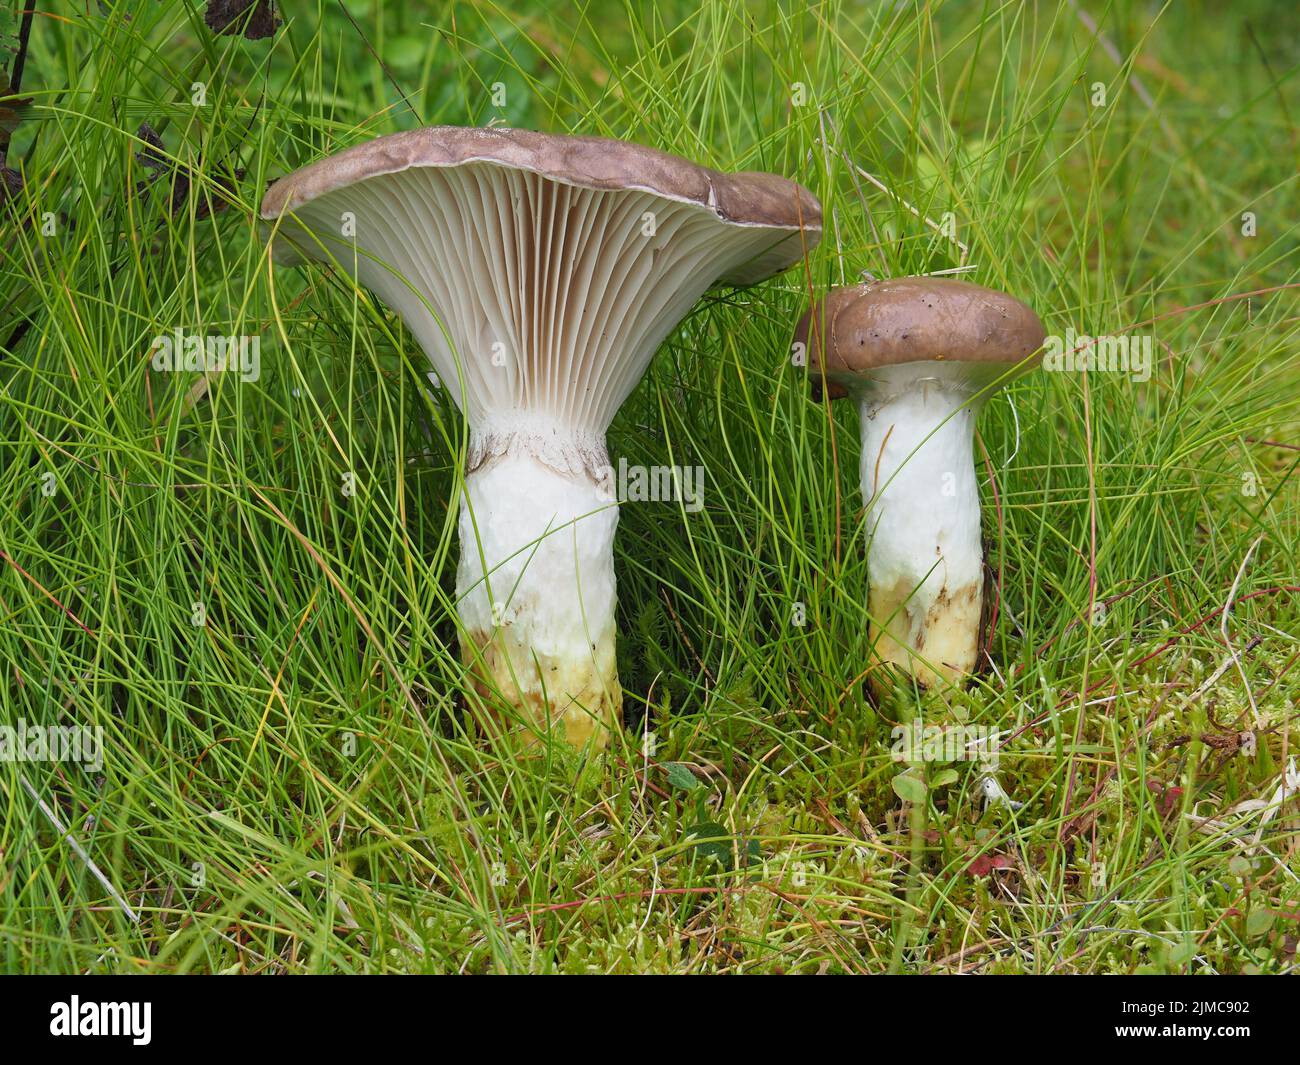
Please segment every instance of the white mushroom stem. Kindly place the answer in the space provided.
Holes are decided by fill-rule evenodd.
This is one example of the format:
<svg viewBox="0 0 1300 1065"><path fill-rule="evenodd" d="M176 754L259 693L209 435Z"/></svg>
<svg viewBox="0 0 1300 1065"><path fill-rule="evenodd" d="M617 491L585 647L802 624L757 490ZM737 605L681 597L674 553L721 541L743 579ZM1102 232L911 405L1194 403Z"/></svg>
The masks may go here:
<svg viewBox="0 0 1300 1065"><path fill-rule="evenodd" d="M615 582L612 549L619 513L601 440L561 433L556 432L474 433L459 520L461 551L457 582L464 658L479 691L487 695L493 688L521 713L522 720L502 723L507 730L560 731L570 744L606 743L609 731L620 719L622 696L615 661Z"/></svg>
<svg viewBox="0 0 1300 1065"><path fill-rule="evenodd" d="M867 510L869 606L879 659L902 668L928 686L941 679L958 684L974 668L977 655L983 584L980 506L973 459L973 430L980 402L971 400L976 391L938 377L917 378L913 367L892 367L859 398L862 422L861 487Z"/></svg>

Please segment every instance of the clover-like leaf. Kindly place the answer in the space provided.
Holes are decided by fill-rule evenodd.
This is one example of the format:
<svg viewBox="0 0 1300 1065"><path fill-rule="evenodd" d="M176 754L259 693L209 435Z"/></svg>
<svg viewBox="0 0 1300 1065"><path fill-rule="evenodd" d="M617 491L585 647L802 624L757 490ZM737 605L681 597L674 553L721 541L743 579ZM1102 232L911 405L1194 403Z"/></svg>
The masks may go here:
<svg viewBox="0 0 1300 1065"><path fill-rule="evenodd" d="M921 778L909 772L904 772L894 777L891 782L894 792L903 800L915 803L920 803L926 801L927 791L927 785Z"/></svg>

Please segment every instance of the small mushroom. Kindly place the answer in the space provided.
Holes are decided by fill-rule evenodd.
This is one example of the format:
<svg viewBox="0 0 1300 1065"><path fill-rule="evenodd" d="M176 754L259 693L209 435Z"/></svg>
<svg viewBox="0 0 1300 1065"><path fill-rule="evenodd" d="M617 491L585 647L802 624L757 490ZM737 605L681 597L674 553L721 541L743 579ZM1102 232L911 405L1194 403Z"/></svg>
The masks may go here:
<svg viewBox="0 0 1300 1065"><path fill-rule="evenodd" d="M795 339L807 344L810 382L818 386L824 376L829 397L852 396L861 411L860 484L867 511L869 603L877 656L930 686L940 679L960 684L976 665L983 587L980 505L973 456L973 430L978 413L993 390L1040 361L1044 327L1029 306L1003 293L953 279L910 277L835 289L801 318ZM887 679L875 677L877 688L888 687Z"/></svg>
<svg viewBox="0 0 1300 1065"><path fill-rule="evenodd" d="M821 236L821 206L806 188L767 173L720 173L650 148L613 140L496 128L433 127L381 137L304 167L276 182L265 194L260 217L273 225L273 253L278 262L330 261L374 292L402 317L469 422L469 445L459 519L460 556L457 580L462 656L480 691L499 690L539 729L557 728L571 743L606 742L608 727L620 719L622 696L615 665L615 581L612 547L619 512L604 439L608 425L664 339L712 284L753 284L794 264Z"/></svg>

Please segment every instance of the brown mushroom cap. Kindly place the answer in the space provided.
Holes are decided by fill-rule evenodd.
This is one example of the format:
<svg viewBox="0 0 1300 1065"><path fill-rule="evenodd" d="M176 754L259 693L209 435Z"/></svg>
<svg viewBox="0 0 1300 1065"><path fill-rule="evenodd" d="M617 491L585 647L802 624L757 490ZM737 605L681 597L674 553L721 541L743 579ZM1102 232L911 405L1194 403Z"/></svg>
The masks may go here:
<svg viewBox="0 0 1300 1065"><path fill-rule="evenodd" d="M791 266L817 241L822 225L821 204L806 188L781 176L759 172L722 173L643 145L605 138L542 133L501 127L483 128L442 126L429 127L382 136L312 163L276 181L265 193L260 213L263 220L272 221L323 195L358 182L421 167L447 168L477 162L533 172L553 181L582 188L647 192L673 201L698 205L714 212L720 221L739 227L775 229L773 243L755 258L721 277L730 284L753 284Z"/></svg>
<svg viewBox="0 0 1300 1065"><path fill-rule="evenodd" d="M843 379L884 367L921 362L979 363L989 368L1036 365L1046 333L1040 319L1026 304L1005 293L951 278L906 277L834 289L807 311L797 326L795 339L808 345L810 376L816 383L823 369L832 383L832 396L845 394ZM817 328L812 328L814 315L818 317Z"/></svg>

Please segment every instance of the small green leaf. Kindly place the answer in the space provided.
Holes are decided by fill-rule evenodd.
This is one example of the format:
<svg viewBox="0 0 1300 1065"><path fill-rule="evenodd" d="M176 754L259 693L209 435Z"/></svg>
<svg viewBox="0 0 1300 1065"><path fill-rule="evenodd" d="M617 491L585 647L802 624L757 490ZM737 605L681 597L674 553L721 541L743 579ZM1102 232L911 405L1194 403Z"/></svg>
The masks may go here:
<svg viewBox="0 0 1300 1065"><path fill-rule="evenodd" d="M930 788L939 788L946 787L954 783L958 780L958 774L956 769L948 768L941 771L935 775L928 781Z"/></svg>
<svg viewBox="0 0 1300 1065"><path fill-rule="evenodd" d="M1250 912L1246 922L1246 930L1248 937L1255 937L1262 936L1270 930L1275 920L1275 915L1267 910L1255 909Z"/></svg>
<svg viewBox="0 0 1300 1065"><path fill-rule="evenodd" d="M0 9L0 58L17 53L20 26L18 15L10 9L6 7Z"/></svg>
<svg viewBox="0 0 1300 1065"><path fill-rule="evenodd" d="M692 838L702 840L693 847L695 854L718 861L724 868L731 869L733 857L732 840L726 828L717 822L709 821L702 821L687 828L685 834L688 841Z"/></svg>
<svg viewBox="0 0 1300 1065"><path fill-rule="evenodd" d="M688 792L693 792L702 786L688 767L682 763L667 763L667 775L668 783L675 788Z"/></svg>
<svg viewBox="0 0 1300 1065"><path fill-rule="evenodd" d="M926 801L927 789L925 782L907 771L894 777L892 781L893 790L903 800L915 803L920 803Z"/></svg>

